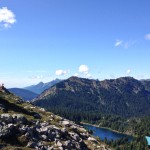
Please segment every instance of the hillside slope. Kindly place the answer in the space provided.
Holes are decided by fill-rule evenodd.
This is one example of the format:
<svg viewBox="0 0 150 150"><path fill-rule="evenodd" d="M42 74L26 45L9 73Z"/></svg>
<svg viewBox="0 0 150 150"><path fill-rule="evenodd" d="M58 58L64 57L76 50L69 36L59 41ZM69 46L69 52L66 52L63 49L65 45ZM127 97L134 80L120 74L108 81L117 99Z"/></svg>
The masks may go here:
<svg viewBox="0 0 150 150"><path fill-rule="evenodd" d="M19 88L11 88L7 90L9 90L9 91L20 97L24 100L31 100L37 97L39 95L35 93L28 90L23 89Z"/></svg>
<svg viewBox="0 0 150 150"><path fill-rule="evenodd" d="M78 112L84 112L89 114L94 112L95 113L113 114L125 117L130 117L150 115L150 91L146 88L142 82L131 77L124 77L116 79L100 81L96 80L92 80L81 78L76 77L72 77L59 83L45 91L34 100L34 104L53 110L57 112L59 110L62 112L73 112L71 111Z"/></svg>
<svg viewBox="0 0 150 150"><path fill-rule="evenodd" d="M60 150L64 149L68 150L72 149L85 150L101 150L99 149L106 150L111 150L106 145L102 143L97 139L93 137L81 126L75 124L75 123L49 112L42 108L34 106L31 104L23 101L18 97L10 93L6 90L0 90L0 149L5 150L30 150L34 149L43 150Z"/></svg>

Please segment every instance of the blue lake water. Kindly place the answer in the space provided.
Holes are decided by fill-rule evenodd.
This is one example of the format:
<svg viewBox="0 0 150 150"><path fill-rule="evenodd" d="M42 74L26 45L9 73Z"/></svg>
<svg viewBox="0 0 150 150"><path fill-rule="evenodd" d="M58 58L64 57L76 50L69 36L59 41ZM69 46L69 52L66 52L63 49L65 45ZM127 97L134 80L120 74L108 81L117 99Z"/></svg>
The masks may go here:
<svg viewBox="0 0 150 150"><path fill-rule="evenodd" d="M133 137L128 135L122 134L112 131L108 129L101 128L89 125L83 125L84 127L85 128L89 130L92 130L93 131L93 135L96 136L97 136L103 141L106 137L108 141L113 140L111 139L115 140L123 138L128 138L128 141L130 141L134 138Z"/></svg>

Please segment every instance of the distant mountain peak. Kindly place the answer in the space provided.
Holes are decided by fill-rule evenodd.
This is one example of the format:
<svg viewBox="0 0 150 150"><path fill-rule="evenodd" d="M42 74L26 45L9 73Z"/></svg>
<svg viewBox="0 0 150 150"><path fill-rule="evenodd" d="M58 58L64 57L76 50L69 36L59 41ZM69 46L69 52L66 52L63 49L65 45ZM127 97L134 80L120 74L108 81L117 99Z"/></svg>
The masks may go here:
<svg viewBox="0 0 150 150"><path fill-rule="evenodd" d="M29 86L24 88L25 89L29 90L35 93L40 94L45 90L51 87L57 83L58 83L63 80L58 79L54 79L56 80L53 80L49 82L46 83L40 82L38 84Z"/></svg>
<svg viewBox="0 0 150 150"><path fill-rule="evenodd" d="M65 80L67 80L74 81L84 79L76 76L72 76L69 78Z"/></svg>
<svg viewBox="0 0 150 150"><path fill-rule="evenodd" d="M37 84L41 85L39 84L44 84L44 82L43 83L42 81Z"/></svg>

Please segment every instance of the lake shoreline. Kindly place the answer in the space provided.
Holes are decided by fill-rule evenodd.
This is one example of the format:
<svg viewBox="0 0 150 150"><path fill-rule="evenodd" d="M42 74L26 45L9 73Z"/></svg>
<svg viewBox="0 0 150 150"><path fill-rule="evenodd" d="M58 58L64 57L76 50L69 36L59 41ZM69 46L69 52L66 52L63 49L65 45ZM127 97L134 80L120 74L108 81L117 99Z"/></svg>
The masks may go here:
<svg viewBox="0 0 150 150"><path fill-rule="evenodd" d="M80 124L93 126L96 127L109 130L117 133L126 135L131 136L132 136L132 135L121 132L120 132L116 130L110 129L112 128L105 127L101 127L97 125L92 124L83 122L80 122Z"/></svg>
<svg viewBox="0 0 150 150"><path fill-rule="evenodd" d="M83 127L90 131L93 131L92 135L97 136L103 141L104 141L106 137L107 139L107 140L111 141L112 139L115 140L123 138L127 138L130 142L134 137L131 135L125 134L111 129L104 127L100 127L97 125L93 125L89 123L81 122L80 123L82 126L83 124Z"/></svg>

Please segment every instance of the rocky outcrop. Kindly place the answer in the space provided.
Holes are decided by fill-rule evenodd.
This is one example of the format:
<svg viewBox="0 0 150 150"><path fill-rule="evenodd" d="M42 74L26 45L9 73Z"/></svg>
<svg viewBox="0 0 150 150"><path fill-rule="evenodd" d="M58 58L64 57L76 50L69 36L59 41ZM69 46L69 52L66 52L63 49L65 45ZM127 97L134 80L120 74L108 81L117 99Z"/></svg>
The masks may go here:
<svg viewBox="0 0 150 150"><path fill-rule="evenodd" d="M59 126L57 126L51 123L51 121L45 121L43 122L39 120L35 121L28 121L26 117L21 114L12 114L14 115L6 114L1 114L0 119L0 139L4 140L4 141L12 137L18 137L26 139L24 143L26 147L27 147L39 150L51 150L49 149L66 150L74 149L81 150L87 150L89 149L87 145L86 145L84 141L88 141L93 142L94 145L95 143L95 150L100 144L98 140L97 140L93 137L81 126L75 124L75 123L57 116L52 115L51 117L55 118L59 117L59 123L58 121Z"/></svg>

